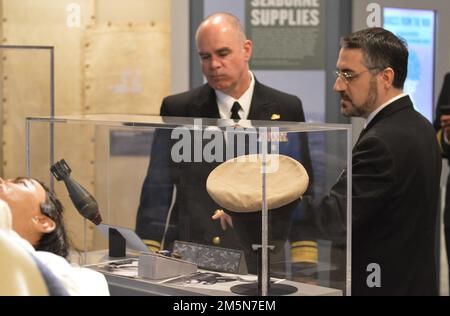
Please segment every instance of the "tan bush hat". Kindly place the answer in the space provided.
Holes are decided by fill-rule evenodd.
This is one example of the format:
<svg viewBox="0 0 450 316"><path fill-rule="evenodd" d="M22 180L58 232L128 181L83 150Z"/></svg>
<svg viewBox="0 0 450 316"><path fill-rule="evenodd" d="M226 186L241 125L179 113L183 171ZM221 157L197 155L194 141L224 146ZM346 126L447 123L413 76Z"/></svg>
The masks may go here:
<svg viewBox="0 0 450 316"><path fill-rule="evenodd" d="M212 199L219 205L225 209L234 212L239 212L243 213L261 211L262 207L262 188L261 155L249 155L238 157L224 162L213 170L208 177L206 185L207 190ZM309 180L308 174L302 164L288 156L271 154L266 156L267 165L266 182L266 196L268 205L268 209L275 209L286 205L301 197L307 189Z"/></svg>

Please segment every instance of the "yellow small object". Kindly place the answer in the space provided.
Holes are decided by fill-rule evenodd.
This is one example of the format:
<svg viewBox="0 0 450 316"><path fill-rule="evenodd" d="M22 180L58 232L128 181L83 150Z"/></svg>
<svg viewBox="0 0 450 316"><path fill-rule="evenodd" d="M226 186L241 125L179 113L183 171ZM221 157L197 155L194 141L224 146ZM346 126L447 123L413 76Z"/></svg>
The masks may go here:
<svg viewBox="0 0 450 316"><path fill-rule="evenodd" d="M161 246L160 242L153 240L144 239L143 241L146 245L150 251L155 252L157 252L161 250Z"/></svg>
<svg viewBox="0 0 450 316"><path fill-rule="evenodd" d="M301 262L314 263L318 263L318 256L317 241L298 241L291 243L291 252L292 262L297 263Z"/></svg>
<svg viewBox="0 0 450 316"><path fill-rule="evenodd" d="M278 120L282 117L278 114L272 114L271 119L272 120Z"/></svg>
<svg viewBox="0 0 450 316"><path fill-rule="evenodd" d="M442 141L442 129L439 129L436 135L437 139L437 141L439 148L441 152L441 153L445 153L443 148Z"/></svg>
<svg viewBox="0 0 450 316"><path fill-rule="evenodd" d="M212 241L214 245L219 245L221 241L220 237L217 236L213 238Z"/></svg>

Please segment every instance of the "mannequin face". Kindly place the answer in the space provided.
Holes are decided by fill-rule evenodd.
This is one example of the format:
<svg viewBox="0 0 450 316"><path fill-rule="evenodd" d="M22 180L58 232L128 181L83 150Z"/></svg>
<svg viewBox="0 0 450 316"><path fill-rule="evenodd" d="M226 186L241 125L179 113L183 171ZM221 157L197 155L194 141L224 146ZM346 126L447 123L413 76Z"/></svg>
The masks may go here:
<svg viewBox="0 0 450 316"><path fill-rule="evenodd" d="M0 199L4 200L10 207L12 215L12 221L13 229L23 238L29 241L32 245L36 245L40 239L43 233L50 232L54 229L54 222L49 218L41 213L40 204L46 202L46 192L39 182L33 179L23 177L12 179L4 180L0 177Z"/></svg>

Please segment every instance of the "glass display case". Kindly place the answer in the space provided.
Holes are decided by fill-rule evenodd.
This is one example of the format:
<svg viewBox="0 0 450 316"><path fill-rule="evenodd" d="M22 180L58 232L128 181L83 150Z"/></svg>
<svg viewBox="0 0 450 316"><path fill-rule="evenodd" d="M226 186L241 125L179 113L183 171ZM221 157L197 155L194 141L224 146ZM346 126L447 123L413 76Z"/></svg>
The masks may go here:
<svg viewBox="0 0 450 316"><path fill-rule="evenodd" d="M224 284L231 280L233 285L223 290L235 294L266 295L350 295L351 276L351 125L282 122L278 121L248 121L121 115L101 115L54 117L31 117L26 119L26 159L27 175L42 180L53 187L66 209L65 220L74 247L82 252L81 264L99 264L112 260L112 251L123 241L126 246L124 255L136 254L147 260L144 254L152 254L195 264L200 272L215 276L213 282L198 282L207 289L208 284ZM103 223L94 225L75 209L63 181L57 181L49 169L62 158L71 170L70 177L95 198ZM119 242L115 244L112 232L119 233ZM314 292L313 288L329 290ZM221 293L212 289L206 293ZM88 256L101 252L102 256Z"/></svg>

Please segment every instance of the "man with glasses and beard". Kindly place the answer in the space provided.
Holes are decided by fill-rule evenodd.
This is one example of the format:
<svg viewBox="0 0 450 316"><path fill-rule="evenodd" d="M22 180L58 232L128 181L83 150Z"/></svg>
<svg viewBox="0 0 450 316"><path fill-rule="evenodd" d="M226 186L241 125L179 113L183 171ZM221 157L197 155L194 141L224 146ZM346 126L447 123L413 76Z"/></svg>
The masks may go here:
<svg viewBox="0 0 450 316"><path fill-rule="evenodd" d="M341 111L344 116L365 118L365 126L352 150L352 295L438 295L435 242L441 163L441 159L433 127L424 117L415 110L411 100L402 90L407 73L408 51L405 43L390 32L381 28L369 28L352 34L342 39L338 60L334 90L341 95ZM340 235L345 241L346 225L346 193L347 173L343 172L327 197L314 203L314 212L308 213L308 220L317 224L319 234L323 236Z"/></svg>

